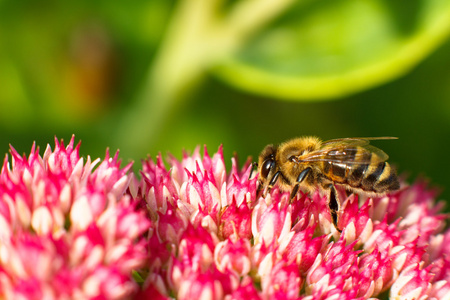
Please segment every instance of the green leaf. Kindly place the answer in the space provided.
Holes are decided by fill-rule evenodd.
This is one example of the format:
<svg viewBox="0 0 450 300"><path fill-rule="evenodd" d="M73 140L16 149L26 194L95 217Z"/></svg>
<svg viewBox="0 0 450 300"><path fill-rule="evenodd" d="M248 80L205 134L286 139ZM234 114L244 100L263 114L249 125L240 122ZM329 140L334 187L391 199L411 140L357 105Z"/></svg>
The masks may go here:
<svg viewBox="0 0 450 300"><path fill-rule="evenodd" d="M367 89L394 79L406 73L446 40L450 32L450 1L444 0L420 1L384 0L323 0L321 1L298 1L279 18L260 30L239 49L222 61L214 70L215 74L229 83L244 90L271 97L293 100L315 100L341 97Z"/></svg>

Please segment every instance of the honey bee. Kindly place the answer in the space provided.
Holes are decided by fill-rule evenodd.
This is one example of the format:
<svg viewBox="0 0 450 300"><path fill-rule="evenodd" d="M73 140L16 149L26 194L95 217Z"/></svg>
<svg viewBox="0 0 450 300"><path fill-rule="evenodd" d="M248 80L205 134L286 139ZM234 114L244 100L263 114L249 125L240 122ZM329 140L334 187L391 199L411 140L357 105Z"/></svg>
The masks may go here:
<svg viewBox="0 0 450 300"><path fill-rule="evenodd" d="M378 196L399 189L399 183L396 170L387 163L388 155L380 149L369 144L369 140L397 139L392 137L364 138L350 138L336 139L323 142L318 137L300 137L285 142L278 146L267 145L259 156L258 167L259 174L257 196L264 190L263 197L277 184L281 192L290 191L290 200L294 198L300 189L306 192L312 192L318 189L322 194L328 193L328 205L333 224L337 230L341 231L338 227L338 215L340 207L336 185L341 185L350 193L364 193L370 196Z"/></svg>

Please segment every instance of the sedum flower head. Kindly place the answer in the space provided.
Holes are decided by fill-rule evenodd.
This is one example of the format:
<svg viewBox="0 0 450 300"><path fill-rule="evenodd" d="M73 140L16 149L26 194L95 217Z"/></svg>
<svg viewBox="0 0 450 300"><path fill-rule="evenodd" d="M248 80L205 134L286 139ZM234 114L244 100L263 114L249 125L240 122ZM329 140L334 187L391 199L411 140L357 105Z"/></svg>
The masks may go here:
<svg viewBox="0 0 450 300"><path fill-rule="evenodd" d="M184 153L180 160L170 156L165 163L160 155L154 160L147 158L136 176L130 170L131 164L121 168L117 155L94 161L81 158L72 138L67 147L56 140L55 151L48 146L42 157L34 146L29 157L22 157L11 148L12 163L6 158L0 176L0 298L11 299L329 299L450 299L450 230L446 229L447 215L441 214L442 204L435 202L436 194L423 180L409 186L405 182L399 191L380 197L357 195L344 196L338 225L342 232L335 230L328 210L327 197L317 193L305 194L300 192L292 201L276 187L265 197L257 197L257 176L250 179L251 167L249 160L240 168L236 158L232 158L230 172L226 168L222 148L212 155L197 148L192 154Z"/></svg>
<svg viewBox="0 0 450 300"><path fill-rule="evenodd" d="M90 156L85 160L79 156L79 144L75 146L73 137L66 148L62 141L55 140L55 149L47 148L42 157L34 144L28 157L21 156L11 146L11 164L6 155L0 177L0 299L125 299L136 293L139 287L132 279L132 271L145 265L147 261L146 241L141 237L150 229L150 222L142 211L137 211L137 204L126 192L132 176L127 173L131 165L121 168L117 156L110 157L107 150L105 160L91 161Z"/></svg>
<svg viewBox="0 0 450 300"><path fill-rule="evenodd" d="M344 229L341 233L334 229L327 205L327 198L317 193L307 194L301 193L290 203L288 193L281 193L276 187L264 198L256 198L257 178L248 179L251 169L248 160L240 170L236 158L232 159L231 172L226 172L222 148L211 157L206 150L202 157L198 148L192 155L185 154L180 161L170 156L167 168L159 155L154 163L150 158L143 162L141 197L146 201L154 236L150 247L167 251L153 251L149 261L158 262L156 267L150 268L150 275L143 287L177 299L371 299L379 297L397 299L450 299L450 231L445 229L447 216L440 213L443 205L435 202L436 192L427 188L426 182L420 181L410 186L404 184L399 191L380 197L369 198L363 195L352 195L345 197L340 214L339 227Z"/></svg>

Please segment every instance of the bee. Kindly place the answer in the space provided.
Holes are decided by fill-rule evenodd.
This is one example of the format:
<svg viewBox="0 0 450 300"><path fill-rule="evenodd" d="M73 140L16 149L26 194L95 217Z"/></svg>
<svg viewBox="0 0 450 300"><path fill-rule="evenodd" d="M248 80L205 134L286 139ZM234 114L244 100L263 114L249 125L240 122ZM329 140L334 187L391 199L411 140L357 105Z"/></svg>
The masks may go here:
<svg viewBox="0 0 450 300"><path fill-rule="evenodd" d="M328 194L328 206L333 224L340 233L338 226L338 215L340 207L336 185L341 185L350 193L364 193L370 196L378 196L399 189L399 183L396 170L387 163L388 155L380 149L369 144L371 140L397 139L392 137L364 138L350 138L336 139L323 142L318 137L300 137L285 142L278 146L267 145L261 153L257 164L259 173L257 196L264 190L263 197L277 184L281 192L291 191L290 200L294 198L299 191L312 192L318 189L323 194Z"/></svg>

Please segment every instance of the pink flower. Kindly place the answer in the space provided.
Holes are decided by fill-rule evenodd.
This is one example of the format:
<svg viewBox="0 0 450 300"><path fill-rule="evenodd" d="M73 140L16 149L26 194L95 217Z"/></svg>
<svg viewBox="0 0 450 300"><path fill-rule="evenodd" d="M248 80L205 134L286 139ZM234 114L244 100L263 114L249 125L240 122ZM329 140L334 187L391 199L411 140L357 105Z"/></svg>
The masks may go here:
<svg viewBox="0 0 450 300"><path fill-rule="evenodd" d="M214 249L217 242L214 237L201 227L196 229L191 225L189 225L181 239L177 255L174 259L171 275L170 282L177 294L179 299L222 299L225 295L230 293L238 284L238 277L233 273L219 271L214 261Z"/></svg>
<svg viewBox="0 0 450 300"><path fill-rule="evenodd" d="M74 137L66 147L55 139L55 151L48 146L43 156L39 156L39 149L33 145L29 157L21 156L11 147L12 162L10 166L6 157L0 176L0 271L0 297L7 299L58 299L81 298L126 299L135 293L140 287L132 280L131 271L140 269L146 264L147 258L146 244L143 235L149 229L150 223L143 212L137 210L137 204L126 192L131 178L127 173L131 165L121 169L117 154L111 159L107 150L105 160L96 159L93 163L89 156L85 160L79 156L79 144L74 148Z"/></svg>
<svg viewBox="0 0 450 300"><path fill-rule="evenodd" d="M325 242L328 242L327 236L323 235L317 237L313 237L315 229L313 225L304 230L295 233L290 240L286 248L286 259L289 261L295 261L298 267L300 272L304 275L310 269L319 253L323 252L324 247L326 246Z"/></svg>
<svg viewBox="0 0 450 300"><path fill-rule="evenodd" d="M244 202L239 206L238 206L234 197L233 196L233 201L229 205L222 209L220 216L219 234L221 234L221 237L225 239L235 234L243 238L250 240L252 236L251 227L251 217L252 209L248 207L248 204Z"/></svg>
<svg viewBox="0 0 450 300"><path fill-rule="evenodd" d="M375 248L371 253L366 253L361 256L358 263L359 267L359 275L360 281L359 294L360 296L369 295L375 296L381 293L389 286L394 278L395 270L393 269L392 262L393 259L384 253L382 253Z"/></svg>
<svg viewBox="0 0 450 300"><path fill-rule="evenodd" d="M141 174L143 175L143 181L142 185L144 194L151 212L160 212L165 214L170 204L173 206L173 199L177 200L179 186L178 188L173 180L169 171L165 169L161 156L158 156L156 164L150 159L143 162Z"/></svg>
<svg viewBox="0 0 450 300"><path fill-rule="evenodd" d="M290 206L282 204L287 198L274 197L276 199L271 199L272 202L268 204L264 201L260 201L253 210L252 221L253 219L252 229L253 237L256 241L256 243L261 243L277 245L283 242L283 240L288 238L288 234L291 228L291 217Z"/></svg>
<svg viewBox="0 0 450 300"><path fill-rule="evenodd" d="M239 286L235 289L234 289L230 295L225 296L225 299L230 300L246 299L247 300L258 300L262 298L260 294L256 288L251 277L247 276L241 280L241 281Z"/></svg>
<svg viewBox="0 0 450 300"><path fill-rule="evenodd" d="M427 299L430 291L431 285L431 281L434 275L429 270L423 269L422 264L411 264L401 272L397 280L393 284L390 290L390 297L400 297L403 299Z"/></svg>
<svg viewBox="0 0 450 300"><path fill-rule="evenodd" d="M304 279L301 275L297 264L294 262L289 263L288 261L284 260L279 260L272 268L269 274L268 274L262 278L261 286L263 295L273 298L293 299L297 299L300 293L300 289L302 288Z"/></svg>
<svg viewBox="0 0 450 300"><path fill-rule="evenodd" d="M214 257L217 268L222 272L231 272L237 274L235 275L243 276L249 273L251 268L250 254L251 246L250 240L244 238L240 239L235 235L230 237L230 238L218 243L215 247Z"/></svg>
<svg viewBox="0 0 450 300"><path fill-rule="evenodd" d="M358 279L359 272L358 263L358 258L361 251L354 251L354 244L346 245L345 240L342 239L335 243L330 243L323 253L318 255L314 264L306 275L306 281L308 290L314 295L325 293L326 294L332 292L335 287L339 287L354 290L354 295L359 287L355 284ZM347 282L351 282L351 284L346 287L345 286Z"/></svg>

